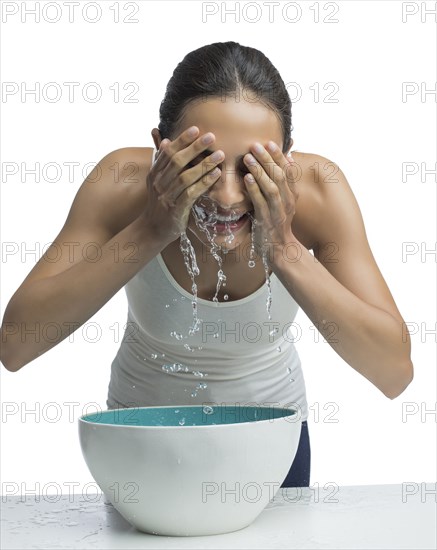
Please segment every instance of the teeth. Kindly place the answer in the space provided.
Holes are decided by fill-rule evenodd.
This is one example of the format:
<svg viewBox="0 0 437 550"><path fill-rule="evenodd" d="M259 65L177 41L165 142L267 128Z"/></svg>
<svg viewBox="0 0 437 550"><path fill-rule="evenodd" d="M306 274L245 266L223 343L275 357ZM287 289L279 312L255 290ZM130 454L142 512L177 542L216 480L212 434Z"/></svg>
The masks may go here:
<svg viewBox="0 0 437 550"><path fill-rule="evenodd" d="M225 218L218 215L216 217L218 221L227 222L237 221L240 217L229 218Z"/></svg>

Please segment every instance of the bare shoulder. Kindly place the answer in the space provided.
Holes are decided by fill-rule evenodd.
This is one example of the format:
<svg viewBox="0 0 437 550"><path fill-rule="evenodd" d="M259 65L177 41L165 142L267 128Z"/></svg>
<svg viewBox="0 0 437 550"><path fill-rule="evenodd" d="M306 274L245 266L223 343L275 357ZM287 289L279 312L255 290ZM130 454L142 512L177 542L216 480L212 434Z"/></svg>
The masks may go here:
<svg viewBox="0 0 437 550"><path fill-rule="evenodd" d="M337 174L340 170L338 165L334 161L315 153L307 153L293 150L292 155L297 167L297 175L299 192L305 193L322 193L326 186L337 181Z"/></svg>
<svg viewBox="0 0 437 550"><path fill-rule="evenodd" d="M296 205L296 212L292 224L292 229L298 240L310 250L314 248L319 239L319 235L320 217L323 213L324 198L326 185L335 180L338 170L338 166L327 158L317 154L298 151L292 151L292 156L294 160L296 168L294 174L296 182L296 186L299 196Z"/></svg>
<svg viewBox="0 0 437 550"><path fill-rule="evenodd" d="M100 162L107 165L104 172L111 172L111 177L105 179L105 193L107 198L105 202L106 212L106 222L112 234L116 234L138 217L144 207L146 192L146 178L152 163L152 156L154 149L150 147L126 147L112 151Z"/></svg>
<svg viewBox="0 0 437 550"><path fill-rule="evenodd" d="M71 255L70 250L65 254L58 252L64 250L65 243L73 243L79 247L77 251L91 243L102 246L139 216L145 201L146 178L151 162L152 148L143 148L135 147L115 150L105 155L88 174L77 192L63 226L49 248L33 268L21 285L19 290L37 280L55 276L71 267L73 263L79 262L83 257L81 253ZM53 257L59 258L54 262L48 258Z"/></svg>
<svg viewBox="0 0 437 550"><path fill-rule="evenodd" d="M339 165L334 161L318 154L298 153L292 152L293 156L298 167L298 184L299 198L295 216L310 234L314 244L313 251L330 243L351 242L351 234L353 230L356 235L361 231L363 243L365 239L363 220L358 203L351 187L345 175Z"/></svg>

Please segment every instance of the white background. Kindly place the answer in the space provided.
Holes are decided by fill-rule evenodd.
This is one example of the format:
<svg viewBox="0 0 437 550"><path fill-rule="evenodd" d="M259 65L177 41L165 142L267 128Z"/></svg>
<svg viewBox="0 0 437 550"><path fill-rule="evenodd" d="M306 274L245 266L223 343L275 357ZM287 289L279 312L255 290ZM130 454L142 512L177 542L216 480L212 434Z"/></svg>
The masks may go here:
<svg viewBox="0 0 437 550"><path fill-rule="evenodd" d="M390 400L342 360L324 340L315 343L310 321L302 310L295 319L304 329L298 348L306 379L312 458L311 484L335 483L342 485L435 481L436 416L425 411L435 408L436 390L435 334L425 334L424 328L435 329L435 254L420 255L422 250L435 248L436 205L434 173L422 181L419 173L402 181L402 163L425 163L428 170L436 166L436 98L430 93L421 99L420 88L434 89L436 78L436 36L434 15L421 22L420 12L402 21L402 1L318 3L319 21L315 22L315 2L300 2L301 17L293 24L282 15L283 2L277 5L271 22L267 6L258 2L258 22L255 4L226 2L226 8L235 7L240 14L239 23L217 3L218 14L202 19L202 2L137 2L136 24L122 22L133 10L120 1L120 23L114 23L114 2L100 2L101 20L95 23L85 22L80 6L71 24L66 6L58 23L36 22L31 15L22 23L21 2L16 4L19 12L2 23L2 81L17 83L20 90L57 81L64 92L59 101L51 103L31 95L21 102L20 93L2 98L1 163L45 164L53 161L65 170L55 184L19 174L2 178L1 193L2 205L1 314L15 291L64 224L72 202L85 176L77 169L70 181L65 162L96 163L111 150L131 146L152 147L151 129L159 124L158 109L172 71L188 52L212 42L232 40L262 50L276 67L286 83L298 83L303 94L297 99L291 87L294 149L319 154L337 163L344 172L361 208L372 252L406 322L419 329L412 336L412 355L415 371L414 381L396 400ZM89 333L81 330L15 374L1 368L2 421L1 426L2 494L19 485L24 493L39 483L40 492L68 492L68 483L84 484L93 480L80 453L77 420L91 402L104 410L112 360L118 350L128 310L123 288L88 321ZM110 87L119 82L122 98L134 88L122 89L129 82L137 83L136 103L116 102ZM104 94L96 104L82 99L81 91L88 82L98 82ZM412 82L419 92L402 99L402 82ZM417 243L417 253L403 258L402 251L404 242ZM64 82L80 82L70 104ZM410 3L410 9L434 8L435 2ZM91 322L101 327L102 337L95 343ZM336 422L328 422L332 402L337 404ZM324 101L334 89L332 83L338 87L332 102ZM285 15L293 19L297 12L291 7ZM416 413L403 418L405 406ZM314 84L319 86L320 98L314 96ZM95 10L89 6L89 18L94 18ZM67 403L74 403L71 415ZM118 326L118 341L113 337Z"/></svg>

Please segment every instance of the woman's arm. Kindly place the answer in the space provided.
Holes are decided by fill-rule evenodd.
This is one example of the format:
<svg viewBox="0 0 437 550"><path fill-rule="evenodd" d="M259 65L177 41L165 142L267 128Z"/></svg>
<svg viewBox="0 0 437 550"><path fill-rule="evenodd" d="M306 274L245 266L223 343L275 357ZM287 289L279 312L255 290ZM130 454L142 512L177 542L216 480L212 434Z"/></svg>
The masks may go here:
<svg viewBox="0 0 437 550"><path fill-rule="evenodd" d="M321 168L320 178L314 184L317 195L314 217L318 224L314 227L317 244L312 255L295 237L287 246L275 247L272 262L273 271L331 346L347 363L370 381L390 399L398 397L413 379L413 365L410 357L411 351L410 337L406 325L380 272L369 246L359 206L343 173L336 164L323 157L314 156ZM333 166L337 169L333 175Z"/></svg>
<svg viewBox="0 0 437 550"><path fill-rule="evenodd" d="M108 154L93 170L79 189L63 228L51 245L14 294L7 305L0 330L1 346L0 360L8 371L15 372L55 346L76 330L98 311L141 269L166 246L147 235L142 215L145 204L143 187L148 162L128 147ZM114 181L114 166L121 166L119 178ZM139 169L133 178L132 167L135 163Z"/></svg>

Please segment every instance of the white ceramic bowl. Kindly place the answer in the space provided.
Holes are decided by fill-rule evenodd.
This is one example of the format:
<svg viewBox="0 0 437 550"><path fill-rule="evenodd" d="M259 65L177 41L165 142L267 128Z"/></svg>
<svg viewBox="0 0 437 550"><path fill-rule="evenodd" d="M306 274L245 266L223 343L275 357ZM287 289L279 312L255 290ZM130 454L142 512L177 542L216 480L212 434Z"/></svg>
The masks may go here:
<svg viewBox="0 0 437 550"><path fill-rule="evenodd" d="M79 434L82 453L91 474L105 495L122 516L140 531L167 536L192 536L220 534L239 530L251 524L274 496L287 475L297 452L302 423L297 410L289 408L223 405L214 407L190 406L172 406L113 409L79 417Z"/></svg>

